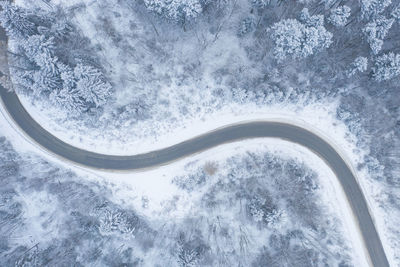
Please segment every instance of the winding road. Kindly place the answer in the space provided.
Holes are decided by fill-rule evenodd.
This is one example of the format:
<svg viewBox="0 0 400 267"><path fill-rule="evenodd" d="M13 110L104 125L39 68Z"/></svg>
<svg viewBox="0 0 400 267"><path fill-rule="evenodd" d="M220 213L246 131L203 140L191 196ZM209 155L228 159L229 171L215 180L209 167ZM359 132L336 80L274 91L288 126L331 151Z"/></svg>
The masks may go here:
<svg viewBox="0 0 400 267"><path fill-rule="evenodd" d="M303 128L285 123L257 121L228 126L193 138L173 146L147 153L129 156L117 156L94 153L74 147L62 141L44 129L30 116L21 103L15 93L7 91L4 87L0 86L0 93L3 105L16 124L32 139L47 150L61 157L85 166L103 169L118 170L132 170L162 165L198 152L212 148L225 143L252 138L270 137L284 139L302 145L318 154L330 167L334 171L342 186L355 216L370 258L368 261L377 267L384 267L389 266L382 244L369 211L366 200L351 169L330 144L315 134ZM0 33L0 40L5 40L5 35Z"/></svg>

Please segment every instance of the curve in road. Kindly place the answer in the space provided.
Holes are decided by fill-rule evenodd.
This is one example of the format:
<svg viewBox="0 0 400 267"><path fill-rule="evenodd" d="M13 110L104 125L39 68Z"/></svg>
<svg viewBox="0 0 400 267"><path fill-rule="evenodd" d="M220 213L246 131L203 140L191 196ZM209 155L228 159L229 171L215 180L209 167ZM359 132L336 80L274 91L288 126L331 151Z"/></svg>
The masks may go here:
<svg viewBox="0 0 400 267"><path fill-rule="evenodd" d="M131 170L161 165L225 143L252 138L270 137L284 139L304 146L318 154L331 168L339 179L355 216L372 264L377 267L384 267L389 266L383 247L368 208L366 200L350 168L331 145L318 136L307 130L293 125L275 122L251 122L229 126L191 139L173 146L147 153L130 156L118 156L99 154L74 147L60 140L41 127L29 114L25 109L14 92L8 92L4 87L0 86L0 94L4 106L14 121L26 134L43 147L57 155L74 162L91 167L118 170Z"/></svg>

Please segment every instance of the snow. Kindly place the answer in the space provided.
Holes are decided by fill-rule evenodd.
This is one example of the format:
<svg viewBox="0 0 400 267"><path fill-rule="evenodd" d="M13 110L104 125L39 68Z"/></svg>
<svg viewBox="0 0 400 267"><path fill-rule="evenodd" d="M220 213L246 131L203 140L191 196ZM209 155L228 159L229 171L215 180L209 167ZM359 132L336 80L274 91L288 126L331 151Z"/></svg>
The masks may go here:
<svg viewBox="0 0 400 267"><path fill-rule="evenodd" d="M353 167L362 162L363 152L355 147L355 137L349 136L344 125L335 119L333 113L336 103L327 103L318 105L305 107L302 111L295 107L291 111L289 105L278 105L274 107L269 107L269 111L259 112L252 112L249 108L235 109L236 112L228 111L224 113L212 115L207 119L191 122L192 127L187 126L180 129L153 143L146 140L141 140L133 146L136 154L169 146L221 127L236 123L256 120L288 122L311 130L329 142L351 166L366 197L373 218L383 241L386 252L392 249L385 240L391 238L385 231L382 235L382 229L386 229L385 225L384 216L377 200L381 195L381 189L377 183L370 181L368 173L364 170L359 170ZM141 212L154 212L161 208L160 203L168 203L170 195L176 193L176 189L171 183L174 174L180 173L184 165L189 161L193 161L202 156L206 158L225 152L224 157L233 151L225 148L231 146L239 146L243 148L247 148L246 142L254 142L250 140L221 146L175 163L152 170L136 171L127 173L115 171L105 173L98 170L93 170L74 164L79 170L86 171L108 177L112 183L123 182L127 185L126 189L131 189L135 194L129 191L125 193L122 185L115 194L121 196L120 201L136 203L135 208L140 209L143 200L139 197L134 200L128 200L130 195L142 195L149 198L149 209ZM189 199L182 197L174 216L183 217L190 207L184 201ZM330 203L341 203L340 208L346 203L344 193L336 188L335 192L343 195L333 202L331 198ZM55 156L46 151L41 151L51 160ZM285 141L274 139L269 144L278 144ZM57 158L57 162L67 166L72 165ZM36 120L41 112L31 114ZM348 220L352 217L347 215L341 218ZM309 152L308 158L312 158L313 153ZM354 235L357 231L353 229L350 233ZM293 149L287 154L294 155ZM313 164L313 168L322 164ZM302 147L291 143L299 149ZM315 161L311 161L306 164L310 165ZM353 236L352 240L360 240ZM30 142L29 137L23 137ZM348 221L343 225L350 225ZM322 166L327 167L323 162ZM36 149L37 145L33 143ZM33 106L31 110L35 110Z"/></svg>
<svg viewBox="0 0 400 267"><path fill-rule="evenodd" d="M161 108L154 118L135 124L131 129L128 127L114 135L106 133L82 131L86 127L76 127L73 123L61 125L55 120L49 119L50 115L58 114L59 118L67 116L53 107L43 106L37 102L33 105L26 96L20 95L21 101L33 118L47 130L65 142L80 148L101 153L119 155L132 155L164 148L210 131L232 124L254 120L281 121L298 125L317 133L322 136L334 146L352 167L358 178L371 210L390 262L394 262L395 247L389 245L392 238L384 219L390 213L379 205L388 201L382 193L385 189L376 181L372 181L367 171L354 168L362 162L367 152L356 148L356 137L349 134L345 125L336 118L337 101L325 100L302 105L303 98L295 104L287 102L261 106L249 103L214 103L210 90L203 90L208 86L212 88L213 84L211 76L214 70L225 66L226 62L241 62L244 57L244 51L238 45L236 37L222 34L216 45L210 47L203 57L208 64L204 70L207 86L201 87L201 92L194 94L186 93L185 97L192 97L186 106L189 111L189 116L181 116L178 91L188 89L173 83L160 91L162 98L170 103L168 107ZM224 154L219 160L225 159L235 146L250 145L258 139L221 146L175 163L152 170L126 173L116 172L101 172L72 164L83 174L89 172L108 178L110 182L127 184L136 192L149 197L149 209L143 209L143 213L155 212L161 207L158 203L170 201L170 193L178 194L175 187L171 184L172 174L182 173L185 164L196 159L205 161L207 157L211 158L220 153ZM0 131L12 140L17 149L35 151L43 155L48 159L70 167L71 163L66 162L39 147L28 137L21 132L1 106L3 116L0 122ZM125 55L120 55L118 49L114 49L110 40L106 40L98 34L93 24L87 21L96 17L96 9L88 9L89 14L79 15L76 19L84 32L99 43L104 42L106 60L114 66L117 73L126 66L117 62ZM128 87L116 95L118 105L134 96ZM182 42L176 50L188 55L194 50L189 42ZM185 216L187 208L183 200L189 200L189 196L183 199L175 216ZM129 71L140 73L141 66L129 61L126 65ZM54 1L68 7L83 2L80 0L68 1L58 0ZM121 186L118 190L122 193L121 201L128 199L131 193ZM272 143L282 145L281 141L263 139L262 143L274 147ZM230 43L231 53L226 53L220 46L225 43ZM170 112L173 119L163 121L161 115L165 112ZM154 66L155 72L163 73L165 66ZM138 207L141 206L141 197L131 201ZM177 65L174 71L184 73L181 65ZM17 3L28 5L27 0L18 0ZM202 103L210 103L209 107L201 107ZM85 1L88 6L97 1ZM287 147L290 155L296 154ZM34 1L33 6L42 1ZM122 25L127 28L126 20ZM360 240L353 236L352 240ZM338 200L345 201L341 196ZM333 196L328 199L335 204L332 200ZM347 213L346 219L351 218ZM341 207L347 203L341 203Z"/></svg>
<svg viewBox="0 0 400 267"><path fill-rule="evenodd" d="M16 128L11 128L12 123L7 120L2 106L2 116L0 121L1 131L14 145L19 151L33 151L67 168L71 168L80 175L94 181L102 181L110 185L113 189L113 195L119 202L132 207L140 213L149 217L158 215L158 219L183 218L190 212L191 202L196 199L197 194L184 194L171 180L178 174L183 174L210 161L221 162L236 154L243 154L248 151L255 152L269 152L284 159L293 159L304 164L317 172L319 177L322 188L322 202L327 204L335 216L343 220L342 224L344 232L341 236L345 238L355 251L357 266L365 266L365 251L351 211L343 191L337 179L329 167L315 154L302 146L278 139L262 138L243 141L222 145L168 165L159 167L154 169L131 172L121 172L115 171L107 172L85 168L71 164L53 156L39 147ZM178 196L179 201L175 202L176 210L167 213L162 212L173 200ZM143 207L143 197L149 199L147 208Z"/></svg>
<svg viewBox="0 0 400 267"><path fill-rule="evenodd" d="M32 105L30 99L24 95L20 95L19 97L23 105L29 112L32 117L45 129L62 140L76 147L90 151L106 154L119 155L131 155L138 154L167 147L197 136L228 125L249 121L284 121L298 125L303 125L318 130L345 147L349 147L347 153L356 148L351 143L357 139L348 135L344 124L335 118L335 111L337 106L337 102L322 102L300 108L295 104L285 103L262 107L250 104L241 105L233 103L229 106L211 113L197 114L197 118L183 118L168 128L164 126L162 122L152 120L135 127L144 133L154 133L157 135L139 136L131 135L127 143L119 143L118 140L107 140L107 136L102 139L91 140L76 132L65 131L64 127L51 120L43 114L46 108L48 113L60 112L56 108L39 106L39 102Z"/></svg>
<svg viewBox="0 0 400 267"><path fill-rule="evenodd" d="M337 214L337 218L343 220L344 233L341 235L347 239L346 243L351 244L355 252L357 262L356 266L366 266L365 258L367 259L363 245L361 236L343 190L331 169L315 154L302 146L281 140L266 138L259 138L261 139L250 140L227 144L205 151L194 156L154 170L132 173L116 173L116 172L104 174L107 178L105 179L116 185L115 190L113 195L117 197L121 203L127 203L143 214L149 217L159 214L160 219L183 218L188 215L192 208L191 202L198 198L199 191L189 194L182 193L179 188L172 184L172 180L177 174L182 175L190 171L211 161L223 166L223 161L234 155L243 155L247 152L268 152L281 158L286 159L294 159L299 162L304 164L317 172L320 178L319 181L322 188L321 201L329 207L332 214ZM176 211L166 214L161 212L165 207L166 203L167 203L177 196L179 200L176 204ZM149 201L148 208L143 208L142 201L142 197L146 197Z"/></svg>

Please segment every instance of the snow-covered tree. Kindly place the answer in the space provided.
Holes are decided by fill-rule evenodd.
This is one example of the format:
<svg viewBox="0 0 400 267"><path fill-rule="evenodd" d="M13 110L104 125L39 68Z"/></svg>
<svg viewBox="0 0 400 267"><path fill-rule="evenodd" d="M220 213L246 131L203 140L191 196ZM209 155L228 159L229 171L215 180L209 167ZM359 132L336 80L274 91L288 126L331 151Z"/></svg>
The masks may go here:
<svg viewBox="0 0 400 267"><path fill-rule="evenodd" d="M34 24L28 19L25 10L20 8L15 5L8 2L0 1L0 22L7 32L7 33L16 38L23 38L33 34L36 32L36 28Z"/></svg>
<svg viewBox="0 0 400 267"><path fill-rule="evenodd" d="M50 100L57 105L61 107L68 112L71 116L78 116L86 110L87 108L83 99L80 95L80 93L76 87L76 82L73 70L68 66L60 62L57 63L57 64L62 82L62 89L53 91L50 95Z"/></svg>
<svg viewBox="0 0 400 267"><path fill-rule="evenodd" d="M379 53L379 52L382 48L383 44L383 40L382 40L375 38L371 38L373 39L368 39L369 44L372 51L375 55Z"/></svg>
<svg viewBox="0 0 400 267"><path fill-rule="evenodd" d="M246 34L252 31L253 31L255 24L254 20L251 18L246 18L241 21L239 26L238 35L241 36Z"/></svg>
<svg viewBox="0 0 400 267"><path fill-rule="evenodd" d="M361 0L361 14L364 19L373 19L384 11L386 7L387 7L391 4L391 0Z"/></svg>
<svg viewBox="0 0 400 267"><path fill-rule="evenodd" d="M45 34L36 34L22 38L18 44L18 50L21 55L17 59L23 58L20 65L15 67L13 80L19 85L31 92L36 96L40 96L44 95L49 96L51 102L57 104L67 110L70 114L77 115L87 110L88 106L93 105L97 107L103 105L111 94L111 86L106 79L100 70L92 66L81 63L74 67L69 66L63 63L55 56L56 42L51 31L45 32L41 31ZM56 38L62 38L62 34L60 33Z"/></svg>
<svg viewBox="0 0 400 267"><path fill-rule="evenodd" d="M271 0L251 0L251 4L256 8L260 8L261 9L266 7L270 4Z"/></svg>
<svg viewBox="0 0 400 267"><path fill-rule="evenodd" d="M69 113L69 115L76 117L83 113L87 108L84 102L81 98L78 89L74 89L68 90L64 88L58 91L53 91L50 95L50 100L55 104L59 106Z"/></svg>
<svg viewBox="0 0 400 267"><path fill-rule="evenodd" d="M400 23L400 3L397 7L396 5L396 8L393 9L391 13L391 16L395 19Z"/></svg>
<svg viewBox="0 0 400 267"><path fill-rule="evenodd" d="M47 93L51 92L55 90L59 90L62 86L62 83L59 76L55 75L51 72L44 68L41 68L33 73L33 83L31 88L35 95L38 96L42 93Z"/></svg>
<svg viewBox="0 0 400 267"><path fill-rule="evenodd" d="M196 18L203 10L202 4L201 4L200 0L144 0L145 5L147 9L160 15L166 18L180 23L184 23L189 20Z"/></svg>
<svg viewBox="0 0 400 267"><path fill-rule="evenodd" d="M60 77L60 73L57 66L58 60L53 54L55 45L52 38L47 38L42 35L33 35L21 40L19 44L23 52L21 52L25 58L25 62L22 66L22 70L17 71L17 76L20 75L20 81L23 77L28 80L20 83L32 91L35 95L39 95L44 92L50 92L61 89L62 85Z"/></svg>
<svg viewBox="0 0 400 267"><path fill-rule="evenodd" d="M379 17L374 20L374 21L367 23L363 29L363 32L366 37L367 41L369 44L373 53L378 54L382 47L384 38L385 38L390 28L392 27L394 20L393 18L388 19L380 16Z"/></svg>
<svg viewBox="0 0 400 267"><path fill-rule="evenodd" d="M362 73L366 71L368 66L368 59L365 57L358 57L351 63L350 68L347 72L347 76L350 77L354 75L358 72Z"/></svg>
<svg viewBox="0 0 400 267"><path fill-rule="evenodd" d="M76 87L82 97L86 102L91 103L98 107L106 103L107 99L111 96L112 92L112 87L103 74L96 68L92 66L79 63L74 70L74 75L76 80Z"/></svg>
<svg viewBox="0 0 400 267"><path fill-rule="evenodd" d="M203 241L202 238L195 235L191 235L190 237L186 238L184 233L181 233L178 239L176 253L177 251L177 262L179 266L186 267L199 266L199 261L204 253L206 246Z"/></svg>
<svg viewBox="0 0 400 267"><path fill-rule="evenodd" d="M196 249L190 248L186 248L182 246L179 246L178 249L178 256L177 261L179 265L179 266L186 267L191 267L198 266L198 261L199 253Z"/></svg>
<svg viewBox="0 0 400 267"><path fill-rule="evenodd" d="M4 73L0 73L0 86L3 86L6 90L11 91L15 90L13 86L9 75L5 75Z"/></svg>
<svg viewBox="0 0 400 267"><path fill-rule="evenodd" d="M21 42L22 47L25 51L26 56L30 58L34 58L38 57L42 54L43 54L53 55L53 53L55 46L54 39L52 38L47 38L43 35L32 35Z"/></svg>
<svg viewBox="0 0 400 267"><path fill-rule="evenodd" d="M63 89L67 90L68 91L73 90L76 86L76 82L73 69L69 66L60 62L57 63L58 70L59 68L61 78L63 82Z"/></svg>
<svg viewBox="0 0 400 267"><path fill-rule="evenodd" d="M322 15L317 15L311 16L309 13L309 12L308 8L303 8L300 14L300 16L299 20L308 27L323 27L324 21L324 16Z"/></svg>
<svg viewBox="0 0 400 267"><path fill-rule="evenodd" d="M61 40L69 34L72 30L73 29L69 22L64 19L60 19L62 20L56 20L52 22L50 27L40 26L38 28L38 32L43 35L50 37L59 39Z"/></svg>
<svg viewBox="0 0 400 267"><path fill-rule="evenodd" d="M103 234L107 234L117 231L123 234L133 234L139 221L138 217L135 215L129 215L122 210L116 209L118 210L110 210L109 208L105 208L100 210L98 215L100 219L99 229Z"/></svg>
<svg viewBox="0 0 400 267"><path fill-rule="evenodd" d="M350 7L343 5L331 10L330 15L328 19L328 22L337 27L342 27L346 25L347 21L351 14L351 10Z"/></svg>
<svg viewBox="0 0 400 267"><path fill-rule="evenodd" d="M392 53L388 53L376 58L375 63L372 69L372 73L375 80L379 81L383 81L391 79L399 75L400 75L400 54L395 54L391 52Z"/></svg>
<svg viewBox="0 0 400 267"><path fill-rule="evenodd" d="M279 221L282 216L282 211L277 208L272 202L271 199L267 198L259 197L253 197L250 202L248 206L249 212L252 217L254 221L264 223L267 225L272 226Z"/></svg>
<svg viewBox="0 0 400 267"><path fill-rule="evenodd" d="M394 20L393 18L387 19L383 17L378 17L373 23L373 25L376 29L376 37L383 40L386 36L391 27L392 27Z"/></svg>
<svg viewBox="0 0 400 267"><path fill-rule="evenodd" d="M304 24L295 19L288 19L275 23L269 30L271 33L271 37L275 45L274 52L275 56L278 60L282 60L290 56L294 58L303 58L329 47L332 42L332 34L325 29L322 24L323 22L323 16L307 16L307 12L303 12L302 17Z"/></svg>

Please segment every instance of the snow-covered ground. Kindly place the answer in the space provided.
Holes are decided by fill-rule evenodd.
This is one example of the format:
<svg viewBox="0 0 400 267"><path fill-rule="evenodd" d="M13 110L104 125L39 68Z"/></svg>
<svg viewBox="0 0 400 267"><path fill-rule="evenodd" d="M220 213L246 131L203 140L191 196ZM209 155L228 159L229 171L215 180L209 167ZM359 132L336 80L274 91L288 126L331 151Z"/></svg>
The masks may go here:
<svg viewBox="0 0 400 267"><path fill-rule="evenodd" d="M79 166L72 167L79 175L94 182L101 181L110 186L114 200L119 203L135 210L149 218L157 218L157 220L167 220L173 218L183 218L193 211L194 206L203 192L187 193L173 183L174 177L192 173L209 162L216 162L220 169L229 167L225 160L233 156L242 156L250 152L259 155L263 153L269 153L284 160L293 160L308 167L318 174L320 203L339 223L342 232L340 236L346 240L345 244L352 248L354 259L357 266L364 266L366 257L360 233L356 226L354 218L342 189L336 177L327 165L314 153L303 147L286 141L275 139L263 138L238 142L223 145L162 167L151 170L136 172L105 172L83 168ZM0 124L3 133L14 145L16 149L22 153L31 152L38 153L48 159L62 165L66 168L72 168L70 164L49 154L23 134L19 130L8 117L3 109L1 111L3 115ZM175 202L176 210L166 213L165 209L173 199L180 199ZM144 198L147 202L146 206L142 205ZM374 209L372 214L377 214L378 210Z"/></svg>
<svg viewBox="0 0 400 267"><path fill-rule="evenodd" d="M304 90L325 91L324 80L320 82L321 88L310 88L314 78L320 77L308 75L308 69L296 74L296 63L289 63L283 70L271 67L268 56L259 62L248 60L248 49L257 54L266 44L251 45L259 39L237 37L237 25L246 15L248 1L238 1L245 6L242 10L227 6L233 9L228 21L215 21L222 24L217 40L214 27L199 19L199 27L190 28L186 33L175 25L161 22L142 8L133 16L129 7L121 8L112 1L51 1L61 4L64 8L76 6L72 20L79 30L90 39L97 52L116 90L115 95L100 117L71 119L68 114L56 107L51 106L45 101L34 101L25 95L20 95L21 101L33 117L47 130L66 142L81 148L102 153L121 155L132 155L169 146L201 134L227 125L249 120L275 120L292 122L317 132L335 146L353 167L370 207L390 262L396 265L400 257L398 253L399 237L393 224L400 216L398 209L388 209L386 205L392 196L387 194L387 188L363 168L357 168L364 164L364 156L369 153L368 148L361 149L356 146L361 137L350 134L347 126L336 118L340 97L319 97L311 93L299 93L292 88L293 84ZM154 195L150 192L154 189L150 181L159 183L160 175L166 177L164 187L174 190L174 186L170 184L172 173L180 173L187 160L146 173L124 174L100 174L116 180L137 181L130 187L154 197L166 196L160 192ZM148 105L150 110L143 120L131 119L132 113L127 112L117 113L118 109L127 110L130 104L140 101ZM284 85L282 91L267 87L267 93L259 99L253 94L263 88L252 91L252 86L263 79ZM44 1L17 0L18 4L50 8ZM7 123L2 122L1 128L11 140L16 133L8 132ZM213 149L214 153L229 147L243 144L237 143ZM356 82L345 88L351 94L354 87L359 86ZM372 172L382 171L383 165ZM141 175L154 178L140 179ZM263 140L271 146L276 147L269 141ZM220 161L229 156L224 154ZM295 82L288 81L294 76ZM180 164L181 169L173 169ZM31 150L36 150L34 143ZM287 84L281 81L287 79ZM157 172L164 170L164 174Z"/></svg>
<svg viewBox="0 0 400 267"><path fill-rule="evenodd" d="M324 161L312 152L299 145L281 140L264 138L223 145L201 153L168 166L161 167L144 173L120 175L115 173L106 175L115 183L121 185L116 188L115 194L120 202L128 202L147 216L158 215L177 218L183 218L196 207L188 203L199 198L199 194L205 192L191 192L184 195L173 182L173 178L187 174L193 173L198 169L204 167L207 163L212 162L218 166L218 172L224 172L224 168L228 168L227 159L236 156L243 156L247 153L254 153L260 157L263 153L269 153L284 160L293 160L308 167L317 172L320 189L321 204L340 219L343 232L341 235L347 239L347 244L352 243L352 248L356 257L356 266L362 266L367 265L365 251L360 233L357 229L354 218L343 191L334 174ZM163 214L164 205L172 198L178 195L180 200L176 203L178 208L173 214ZM141 195L149 199L149 204L146 208L142 207ZM133 189L135 197L131 197Z"/></svg>
<svg viewBox="0 0 400 267"><path fill-rule="evenodd" d="M21 95L19 98L32 117L45 129L65 142L82 149L99 153L117 155L131 155L138 154L167 147L225 126L242 122L259 120L274 121L284 121L301 125L306 125L328 136L351 153L355 149L355 155L363 156L354 146L355 137L348 134L345 125L334 117L338 102L324 102L302 107L289 103L283 103L262 107L250 104L237 104L233 103L209 114L198 113L196 118L187 118L183 116L170 124L152 119L131 127L131 133L128 128L123 132L124 136L119 139L114 139L115 136L104 135L97 129L95 133L75 131L68 127L59 124L48 116L59 111L55 107L41 106L39 102L33 105L28 97ZM68 126L73 127L75 121Z"/></svg>
<svg viewBox="0 0 400 267"><path fill-rule="evenodd" d="M112 193L108 196L110 200L136 213L157 225L163 222L179 222L202 212L199 206L202 202L202 198L209 188L218 181L219 177L223 177L230 168L236 168L228 159L235 157L239 159L248 156L248 152L260 158L266 153L272 155L283 162L293 161L300 166L304 166L316 173L317 195L319 200L316 204L318 208L324 211L324 217L335 232L328 232L334 238L340 238L340 242L335 241L327 248L332 255L345 253L350 256L354 266L367 266L366 253L352 213L337 179L331 170L320 158L310 151L298 145L285 141L265 138L238 142L221 146L198 154L194 156L157 169L134 173L104 172L74 167L47 154L19 135L15 135L15 130L11 129L3 117L0 124L3 134L10 140L21 155L30 154L38 154L58 164L63 168L70 169L75 172L83 179L90 182L105 185ZM33 193L23 199L30 205L25 208L26 212L24 216L38 221L45 220L40 213L52 214L58 204L55 198L44 193ZM207 185L188 192L178 186L174 181L177 176L195 175L210 162L217 165L217 170L208 178ZM53 234L49 235L48 231L39 224L30 225L30 220L27 226L30 230L31 240L46 242L58 236ZM282 224L280 230L274 230L274 234L290 230L292 226L290 221L289 225ZM251 242L265 242L254 237L248 227ZM233 216L228 209L221 217L221 221L226 217ZM242 179L247 171L243 171L237 178ZM270 230L265 228L267 237ZM40 162L33 156L31 160ZM280 180L279 177L269 176L273 178ZM345 248L346 252L341 250Z"/></svg>

